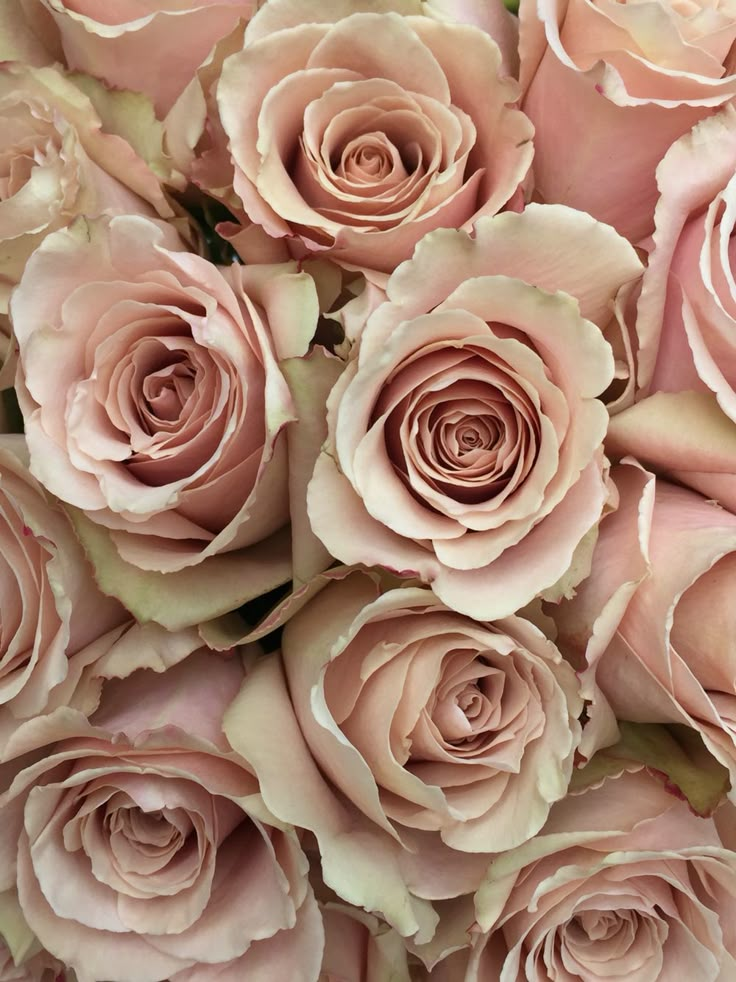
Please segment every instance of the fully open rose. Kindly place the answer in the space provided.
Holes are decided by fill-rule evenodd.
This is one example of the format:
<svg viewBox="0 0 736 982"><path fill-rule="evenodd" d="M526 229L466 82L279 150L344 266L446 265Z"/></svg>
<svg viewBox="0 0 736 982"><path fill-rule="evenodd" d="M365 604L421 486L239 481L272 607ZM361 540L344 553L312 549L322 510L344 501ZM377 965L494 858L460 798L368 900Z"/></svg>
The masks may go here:
<svg viewBox="0 0 736 982"><path fill-rule="evenodd" d="M220 269L184 250L172 227L128 215L111 221L83 222L48 238L32 259L13 300L14 326L20 348L18 387L34 474L63 500L85 511L87 519L105 527L120 559L138 569L168 574L201 563L218 554L257 546L283 527L288 518L287 451L284 426L295 418L291 395L274 353L278 336L305 350L316 324L317 303L312 280L289 266ZM260 551L257 595L289 577L288 538Z"/></svg>
<svg viewBox="0 0 736 982"><path fill-rule="evenodd" d="M226 660L204 650L160 674L142 670L106 686L100 707L90 722L69 708L25 724L5 747L6 758L45 750L42 759L23 768L0 798L0 888L17 887L23 915L43 946L75 970L79 981L195 982L242 978L265 982L280 976L298 982L316 982L324 946L321 919L306 878L307 864L294 831L277 825L263 805L256 780L233 755L221 731L221 714L242 683L243 669L237 656Z"/></svg>
<svg viewBox="0 0 736 982"><path fill-rule="evenodd" d="M581 795L572 795L555 807L539 839L498 859L476 900L479 924L490 931L479 939L463 982L546 982L569 979L651 982L678 977L706 982L722 982L736 974L736 857L732 851L734 811L729 804L714 821L694 817L684 802L667 793L656 779L642 769L600 781Z"/></svg>
<svg viewBox="0 0 736 982"><path fill-rule="evenodd" d="M142 91L151 97L159 114L165 113L190 80L193 74L215 43L253 13L256 0L115 0L114 4L100 4L92 0L41 0L52 15L59 31L66 62L70 67L101 79L114 88ZM162 70L161 51L166 51L165 70Z"/></svg>
<svg viewBox="0 0 736 982"><path fill-rule="evenodd" d="M357 351L331 393L328 408L329 436L309 487L308 504L312 526L332 554L343 562L377 564L421 577L451 607L483 620L507 616L544 590L557 599L585 574L584 557L561 583L583 538L595 527L609 496L601 444L609 417L599 397L613 379L613 356L598 326L611 318L611 302L623 283L637 277L641 267L631 247L608 228L561 206L529 206L522 215L508 214L479 220L474 239L460 231L436 231L420 242L413 259L399 267L388 283L388 300L368 318Z"/></svg>
<svg viewBox="0 0 736 982"><path fill-rule="evenodd" d="M216 94L234 168L232 184L247 217L275 237L287 237L297 251L326 250L338 262L385 274L407 257L423 234L437 227L469 227L480 215L495 214L510 200L528 170L532 155L532 128L524 115L509 106L518 96L514 80L500 77L501 52L489 35L475 27L415 15L422 7L412 0L376 4L323 0L271 0L248 24L245 48L226 60Z"/></svg>
<svg viewBox="0 0 736 982"><path fill-rule="evenodd" d="M287 624L283 638L283 675L273 661L248 677L224 724L229 740L255 767L268 805L280 817L314 830L319 840L326 883L344 898L382 913L405 934L410 933L406 896L439 901L473 891L490 853L510 848L533 836L545 821L551 804L565 794L580 733L577 718L582 709L574 674L555 647L529 621L515 616L492 624L477 623L442 606L426 588L401 588L378 595L373 577L357 573L326 588ZM357 854L364 851L381 874L379 892ZM282 751L274 747L281 733L290 735ZM351 803L350 812L342 813L341 800ZM414 899L418 918L428 916ZM309 757L330 781L329 788Z"/></svg>
<svg viewBox="0 0 736 982"><path fill-rule="evenodd" d="M736 66L731 49L736 37L736 20L732 7L724 3L686 3L612 2L608 0L531 0L520 5L521 82L524 93L522 105L535 124L535 181L543 200L567 203L611 224L635 242L652 231L656 197L655 168L672 142L736 94Z"/></svg>

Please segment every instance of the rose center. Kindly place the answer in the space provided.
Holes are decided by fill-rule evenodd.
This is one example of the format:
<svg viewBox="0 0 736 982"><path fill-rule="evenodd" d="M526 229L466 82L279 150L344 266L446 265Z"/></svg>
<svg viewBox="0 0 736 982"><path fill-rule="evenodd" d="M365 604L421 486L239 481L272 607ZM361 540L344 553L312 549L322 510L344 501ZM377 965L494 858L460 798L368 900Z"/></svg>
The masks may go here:
<svg viewBox="0 0 736 982"><path fill-rule="evenodd" d="M180 361L165 366L150 374L143 380L142 393L145 403L146 414L152 423L159 421L172 422L179 419L183 408L193 393L195 384L195 373L193 367L187 362Z"/></svg>

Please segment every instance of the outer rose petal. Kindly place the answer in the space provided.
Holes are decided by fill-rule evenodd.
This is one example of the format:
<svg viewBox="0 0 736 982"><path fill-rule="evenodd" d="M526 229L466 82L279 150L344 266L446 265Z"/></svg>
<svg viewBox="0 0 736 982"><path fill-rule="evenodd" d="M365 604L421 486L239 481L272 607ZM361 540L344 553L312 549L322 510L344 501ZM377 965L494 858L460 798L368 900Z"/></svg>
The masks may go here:
<svg viewBox="0 0 736 982"><path fill-rule="evenodd" d="M187 6L176 3L140 4L123 0L110 12L97 9L95 4L68 2L64 0L43 0L60 31L65 58L70 67L103 79L108 86L145 92L153 98L159 115L165 113L190 80L195 70L204 60L215 42L235 28L240 18L249 18L255 7L253 0L224 0ZM160 57L163 50L165 54L163 65Z"/></svg>

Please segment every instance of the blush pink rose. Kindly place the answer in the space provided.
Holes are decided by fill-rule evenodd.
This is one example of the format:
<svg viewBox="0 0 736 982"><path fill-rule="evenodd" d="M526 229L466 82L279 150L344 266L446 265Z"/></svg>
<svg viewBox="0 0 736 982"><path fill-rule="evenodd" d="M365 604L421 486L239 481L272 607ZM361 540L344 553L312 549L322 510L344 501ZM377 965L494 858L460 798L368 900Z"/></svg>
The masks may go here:
<svg viewBox="0 0 736 982"><path fill-rule="evenodd" d="M242 682L244 669L237 655L224 659L205 650L162 672L140 671L105 686L100 706L90 721L67 707L21 726L4 748L6 758L43 757L24 766L0 797L0 889L16 886L23 916L44 947L74 970L79 981L210 982L230 980L317 982L323 947L322 920L307 881L307 862L294 831L277 823L263 805L256 779L233 754L221 731L222 713Z"/></svg>
<svg viewBox="0 0 736 982"><path fill-rule="evenodd" d="M50 231L69 225L78 215L130 213L168 216L172 214L156 176L123 138L103 131L100 118L91 101L71 81L53 68L32 68L18 64L0 65L0 245L2 249L2 267L0 271L0 333L10 336L7 317L10 291L18 283L28 257ZM12 374L7 368L3 375L6 386L12 383Z"/></svg>
<svg viewBox="0 0 736 982"><path fill-rule="evenodd" d="M717 821L695 817L684 802L666 793L659 782L643 769L604 780L556 805L540 837L495 861L476 899L477 919L487 933L478 940L463 982L550 982L562 979L606 980L648 982L674 978L719 982L736 976L736 855L722 836ZM727 825L735 820L732 805L723 817Z"/></svg>
<svg viewBox="0 0 736 982"><path fill-rule="evenodd" d="M712 391L725 414L736 421L736 289L732 240L736 210L736 108L729 105L674 144L657 170L657 181L660 194L655 214L656 224L648 267L643 279L637 328L641 337L640 382L648 391Z"/></svg>
<svg viewBox="0 0 736 982"><path fill-rule="evenodd" d="M632 248L611 229L562 206L531 206L524 211L479 220L474 238L461 231L440 230L427 236L388 282L388 300L368 318L355 354L333 389L328 404L328 438L309 485L308 508L313 529L333 556L344 562L383 566L427 581L445 604L480 620L507 616L546 590L549 599L558 599L586 574L584 554L609 495L602 444L609 416L599 397L613 380L613 354L598 325L609 323L612 302L623 284L637 278L642 268Z"/></svg>
<svg viewBox="0 0 736 982"><path fill-rule="evenodd" d="M144 92L151 97L159 114L165 113L190 80L215 43L234 29L240 20L249 18L256 7L255 0L116 0L111 4L101 4L92 0L42 0L59 29L65 59L69 67L101 79L110 87Z"/></svg>
<svg viewBox="0 0 736 982"><path fill-rule="evenodd" d="M419 946L432 939L438 917L429 904L473 893L490 853L510 848L533 836L544 822L552 802L565 795L581 730L577 718L582 709L574 673L551 643L529 621L516 616L493 623L478 623L447 609L426 589L405 587L379 594L372 576L360 573L329 585L289 621L283 634L283 673L276 657L250 674L224 722L229 741L257 771L267 805L282 819L312 830L318 838L325 883L348 902L379 912L403 935L411 935ZM468 944L463 926L460 944Z"/></svg>
<svg viewBox="0 0 736 982"><path fill-rule="evenodd" d="M611 0L535 0L520 7L520 38L522 106L535 125L535 183L544 201L564 203L589 212L636 242L651 232L656 196L655 169L669 146L699 121L736 96L736 65L730 52L736 37L736 19L728 5L622 2Z"/></svg>
<svg viewBox="0 0 736 982"><path fill-rule="evenodd" d="M232 161L232 184L246 217L276 238L286 238L296 253L323 251L338 263L384 275L409 256L422 234L439 227L469 227L482 215L494 214L507 205L527 173L532 156L532 128L525 116L511 106L518 94L515 81L499 76L502 56L496 43L479 28L418 15L422 7L412 0L375 4L338 0L269 0L247 26L244 49L226 59L216 95Z"/></svg>
<svg viewBox="0 0 736 982"><path fill-rule="evenodd" d="M222 588L230 578L247 574L252 597L290 578L288 474L285 426L295 419L294 403L275 351L304 353L316 326L317 302L313 281L292 265L219 268L185 250L172 227L139 217L81 222L48 238L34 255L13 298L12 314L21 356L17 385L34 473L45 486L74 508L75 521L90 527L99 575L109 563L120 573L110 589L122 590L138 571L169 575L198 565L200 573L182 574L174 602L181 610L208 583L204 596L222 612L238 605L220 594L211 572L222 567ZM147 590L145 577L128 585L144 603ZM237 550L233 559L208 564Z"/></svg>
<svg viewBox="0 0 736 982"><path fill-rule="evenodd" d="M66 515L28 472L26 450L22 436L1 436L0 441L0 611L2 631L0 638L0 743L6 740L19 721L68 703L85 669L107 653L129 621L129 615L119 603L102 595L95 585L93 573Z"/></svg>
<svg viewBox="0 0 736 982"><path fill-rule="evenodd" d="M40 953L16 965L11 953L0 939L0 982L64 982L65 976L62 965L55 959L45 953Z"/></svg>
<svg viewBox="0 0 736 982"><path fill-rule="evenodd" d="M732 789L736 784L736 664L734 660L732 591L736 588L736 516L694 492L657 479L633 463L623 463L613 472L620 498L619 508L602 522L589 579L582 583L576 596L554 612L561 648L586 668L581 678L584 694L591 699L589 732L587 726L581 750L587 755L598 746L612 744L617 738L615 719L646 723L677 723L696 729L710 752L730 772Z"/></svg>

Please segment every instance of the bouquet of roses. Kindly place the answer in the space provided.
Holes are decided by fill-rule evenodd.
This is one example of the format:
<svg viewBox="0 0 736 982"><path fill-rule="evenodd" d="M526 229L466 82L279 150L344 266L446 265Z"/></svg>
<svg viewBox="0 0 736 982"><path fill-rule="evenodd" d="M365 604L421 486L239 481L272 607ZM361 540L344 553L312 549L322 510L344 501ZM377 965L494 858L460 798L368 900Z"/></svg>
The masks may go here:
<svg viewBox="0 0 736 982"><path fill-rule="evenodd" d="M0 979L40 982L631 982L736 980L736 160L736 12L711 0L522 0L518 15L491 0L0 0Z"/></svg>

